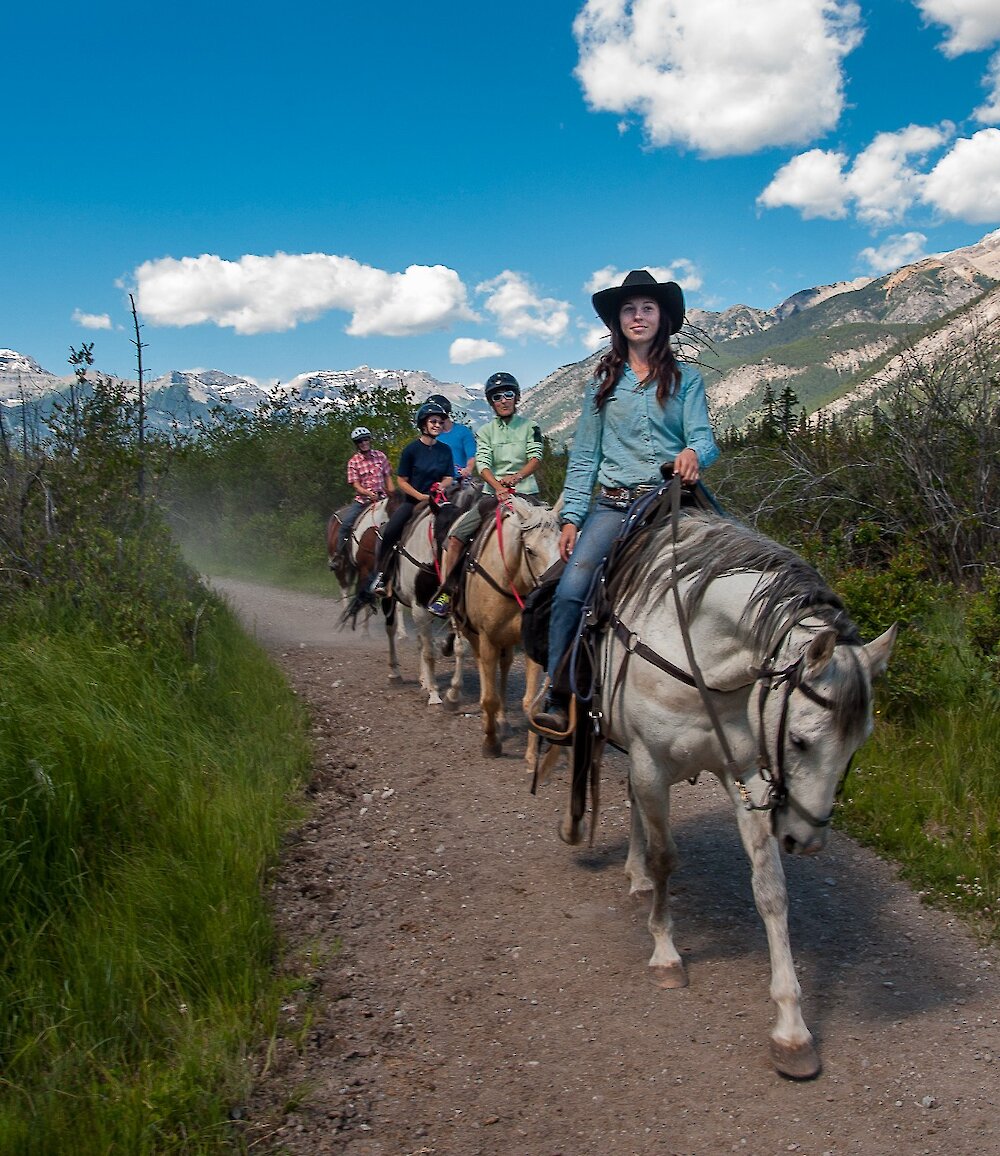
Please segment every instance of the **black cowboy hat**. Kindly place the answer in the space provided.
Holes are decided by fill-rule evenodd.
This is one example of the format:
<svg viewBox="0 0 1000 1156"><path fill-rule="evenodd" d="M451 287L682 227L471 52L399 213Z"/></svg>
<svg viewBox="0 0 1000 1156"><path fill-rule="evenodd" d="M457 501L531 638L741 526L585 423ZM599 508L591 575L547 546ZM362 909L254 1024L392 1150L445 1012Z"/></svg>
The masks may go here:
<svg viewBox="0 0 1000 1156"><path fill-rule="evenodd" d="M657 302L669 321L671 334L677 333L683 324L685 311L683 294L679 285L674 281L659 283L647 270L631 270L621 285L599 291L592 296L592 303L598 315L610 330L617 321L622 304L631 297L648 296Z"/></svg>

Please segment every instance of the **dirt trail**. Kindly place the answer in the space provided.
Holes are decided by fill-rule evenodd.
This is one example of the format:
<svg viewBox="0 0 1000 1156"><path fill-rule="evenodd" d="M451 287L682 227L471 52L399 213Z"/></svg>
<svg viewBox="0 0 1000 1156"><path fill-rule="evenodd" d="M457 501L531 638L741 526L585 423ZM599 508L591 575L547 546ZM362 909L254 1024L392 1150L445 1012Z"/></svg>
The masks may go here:
<svg viewBox="0 0 1000 1156"><path fill-rule="evenodd" d="M568 849L555 834L567 786L563 775L534 797L521 758L525 733L519 709L504 759L482 759L474 673L466 681L469 706L456 716L427 706L416 685L415 643L402 642L403 686L388 687L383 635L336 632L336 604L242 583L216 583L272 652L312 711L317 755L310 816L291 840L270 885L277 920L290 951L289 974L309 977L288 999L276 1043L257 1063L261 1079L245 1118L251 1150L313 1156L323 1153L566 1156L745 1153L986 1156L1000 1152L1000 989L997 951L979 947L954 919L924 907L886 864L834 831L828 853L814 860L787 859L792 933L806 1017L820 1048L825 1072L813 1082L793 1083L774 1074L766 1056L772 1012L766 939L750 893L749 871L726 799L713 780L676 790L676 832L683 862L674 882L677 941L689 966L690 988L663 992L647 978L646 906L628 900L623 872L627 833L623 759L606 760L602 822L593 849Z"/></svg>

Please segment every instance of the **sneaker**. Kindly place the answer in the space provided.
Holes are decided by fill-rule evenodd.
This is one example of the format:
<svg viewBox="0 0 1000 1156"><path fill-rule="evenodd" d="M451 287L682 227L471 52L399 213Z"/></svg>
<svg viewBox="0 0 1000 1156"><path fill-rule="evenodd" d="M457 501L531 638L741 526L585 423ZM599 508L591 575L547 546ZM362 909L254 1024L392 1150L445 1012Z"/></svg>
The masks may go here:
<svg viewBox="0 0 1000 1156"><path fill-rule="evenodd" d="M541 712L535 715L533 721L535 725L549 731L560 733L567 732L569 725L569 703L566 696L558 694L550 694Z"/></svg>
<svg viewBox="0 0 1000 1156"><path fill-rule="evenodd" d="M371 579L368 589L368 593L374 597L386 597L388 592L382 572L377 572Z"/></svg>
<svg viewBox="0 0 1000 1156"><path fill-rule="evenodd" d="M428 613L440 618L446 618L450 615L451 595L446 591L440 591L427 606Z"/></svg>

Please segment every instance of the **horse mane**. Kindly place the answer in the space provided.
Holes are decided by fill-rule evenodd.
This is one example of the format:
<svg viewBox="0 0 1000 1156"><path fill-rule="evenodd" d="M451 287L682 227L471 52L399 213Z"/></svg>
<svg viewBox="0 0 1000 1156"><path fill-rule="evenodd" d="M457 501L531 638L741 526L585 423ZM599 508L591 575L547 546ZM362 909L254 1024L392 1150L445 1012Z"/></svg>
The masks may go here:
<svg viewBox="0 0 1000 1156"><path fill-rule="evenodd" d="M515 496L514 501L521 525L522 532L545 527L558 527L558 521L556 513L546 505L536 505Z"/></svg>
<svg viewBox="0 0 1000 1156"><path fill-rule="evenodd" d="M662 501L629 537L609 563L607 594L612 605L641 589L647 605L671 593L675 583L688 582L682 605L690 618L697 610L713 580L740 572L759 573L762 577L743 612L741 622L750 626L750 643L759 664L773 658L791 629L808 618L808 627L835 629L838 644L861 646L860 633L841 600L815 568L793 551L740 522L701 511L685 512L679 519L675 553L672 517L668 502ZM848 651L853 661L850 676L835 679L829 693L840 731L845 733L868 716L872 688L854 651Z"/></svg>
<svg viewBox="0 0 1000 1156"><path fill-rule="evenodd" d="M768 580L760 582L742 616L743 623L752 623L752 643L761 659L773 653L790 628L805 618L813 618L837 631L838 642L860 646L860 636L842 601L813 566L790 549L732 519L700 511L686 512L679 519L675 552L669 503L663 502L626 542L620 561L616 559L608 580L609 595L614 602L642 586L648 599L656 599L671 591L676 582L688 582L683 607L689 616L695 613L712 581L741 572L758 573Z"/></svg>

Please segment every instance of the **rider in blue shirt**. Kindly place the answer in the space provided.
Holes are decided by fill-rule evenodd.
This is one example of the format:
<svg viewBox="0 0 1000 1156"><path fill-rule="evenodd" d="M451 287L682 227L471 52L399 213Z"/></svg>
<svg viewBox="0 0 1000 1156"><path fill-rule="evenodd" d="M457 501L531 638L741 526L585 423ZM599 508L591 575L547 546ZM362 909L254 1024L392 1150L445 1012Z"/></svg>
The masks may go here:
<svg viewBox="0 0 1000 1156"><path fill-rule="evenodd" d="M626 517L629 505L645 489L661 485L660 464L669 464L684 484L694 484L720 454L711 429L702 375L695 368L676 361L670 341L684 321L683 293L675 282L658 283L646 270L631 271L621 285L595 293L591 301L611 333L611 347L599 362L595 377L586 390L582 412L570 452L561 517L560 555L567 564L553 598L549 638L549 697L534 721L546 731L567 732L569 696L556 680L560 665L575 633L594 574L603 562Z"/></svg>
<svg viewBox="0 0 1000 1156"><path fill-rule="evenodd" d="M459 480L470 478L474 472L477 447L475 437L470 427L453 421L452 416L452 404L448 398L443 395L430 395L426 402L437 404L445 410L446 419L438 436L439 443L446 444L452 453L454 462L454 477Z"/></svg>

